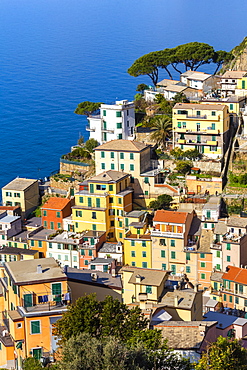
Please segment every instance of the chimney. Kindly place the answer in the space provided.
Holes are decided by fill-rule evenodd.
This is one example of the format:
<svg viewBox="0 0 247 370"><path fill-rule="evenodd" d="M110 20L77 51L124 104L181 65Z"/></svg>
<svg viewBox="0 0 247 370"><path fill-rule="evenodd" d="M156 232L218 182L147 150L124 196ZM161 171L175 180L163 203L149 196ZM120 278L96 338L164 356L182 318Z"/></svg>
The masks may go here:
<svg viewBox="0 0 247 370"><path fill-rule="evenodd" d="M174 297L174 306L175 308L178 307L178 297L176 294Z"/></svg>
<svg viewBox="0 0 247 370"><path fill-rule="evenodd" d="M42 272L42 267L39 263L37 266L37 273L41 274Z"/></svg>
<svg viewBox="0 0 247 370"><path fill-rule="evenodd" d="M116 277L116 269L114 268L113 267L111 273L112 277Z"/></svg>
<svg viewBox="0 0 247 370"><path fill-rule="evenodd" d="M136 283L139 283L140 285L142 278L139 274L137 275L136 276Z"/></svg>
<svg viewBox="0 0 247 370"><path fill-rule="evenodd" d="M198 288L199 284L195 284L194 287L194 292L198 292Z"/></svg>
<svg viewBox="0 0 247 370"><path fill-rule="evenodd" d="M91 273L91 277L92 281L97 281L98 276L97 273Z"/></svg>

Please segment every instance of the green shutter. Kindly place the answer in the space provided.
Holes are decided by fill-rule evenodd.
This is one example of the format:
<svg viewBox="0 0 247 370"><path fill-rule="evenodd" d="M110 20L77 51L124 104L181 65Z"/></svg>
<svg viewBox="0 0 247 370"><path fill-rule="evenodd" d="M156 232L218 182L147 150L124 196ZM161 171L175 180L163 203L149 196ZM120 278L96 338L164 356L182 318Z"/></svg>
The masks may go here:
<svg viewBox="0 0 247 370"><path fill-rule="evenodd" d="M40 321L31 321L31 334L39 334L40 332Z"/></svg>
<svg viewBox="0 0 247 370"><path fill-rule="evenodd" d="M62 291L61 284L62 283L54 283L56 284L52 284L52 294L55 295L60 295Z"/></svg>
<svg viewBox="0 0 247 370"><path fill-rule="evenodd" d="M90 184L89 188L90 186L90 193L94 193L94 184Z"/></svg>

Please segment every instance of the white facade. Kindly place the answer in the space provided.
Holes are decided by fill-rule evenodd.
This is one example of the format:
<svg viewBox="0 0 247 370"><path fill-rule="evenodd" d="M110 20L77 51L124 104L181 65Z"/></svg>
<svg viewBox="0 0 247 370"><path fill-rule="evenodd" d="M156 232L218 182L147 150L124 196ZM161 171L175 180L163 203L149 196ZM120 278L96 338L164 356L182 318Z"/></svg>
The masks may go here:
<svg viewBox="0 0 247 370"><path fill-rule="evenodd" d="M78 250L79 244L82 240L81 237L75 238L69 237L68 232L64 232L58 235L52 239L47 241L47 252L46 257L52 257L58 261L62 266L67 266L75 268L79 268L79 254Z"/></svg>
<svg viewBox="0 0 247 370"><path fill-rule="evenodd" d="M1 214L0 221L0 235L1 233L0 245L5 245L7 239L21 232L22 230L21 217L19 216L15 216L7 215L7 211L6 213Z"/></svg>
<svg viewBox="0 0 247 370"><path fill-rule="evenodd" d="M116 104L101 104L100 110L100 114L98 116L94 116L88 117L89 126L85 129L90 132L90 139L93 138L102 144L108 141L119 139L132 140L134 139L135 115L134 107L134 103L127 100L116 101Z"/></svg>

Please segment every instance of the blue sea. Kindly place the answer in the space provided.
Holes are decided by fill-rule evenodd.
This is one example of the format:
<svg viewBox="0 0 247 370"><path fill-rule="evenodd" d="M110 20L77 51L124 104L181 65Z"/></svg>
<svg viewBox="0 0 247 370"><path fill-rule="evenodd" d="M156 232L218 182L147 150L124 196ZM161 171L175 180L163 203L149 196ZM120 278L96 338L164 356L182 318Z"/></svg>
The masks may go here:
<svg viewBox="0 0 247 370"><path fill-rule="evenodd" d="M15 177L41 178L58 169L60 156L70 151L70 147L76 143L81 133L87 139L88 135L85 130L86 118L73 113L78 103L85 100L112 102L118 99L133 99L137 83L150 83L148 77L133 78L125 72L133 61L145 53L193 41L210 43L217 50L222 49L228 51L241 42L246 35L246 12L247 4L243 1L217 0L219 1L203 0L123 0L0 0L0 116L1 124L0 147L1 158L0 183L1 187ZM206 71L210 72L213 67L207 66ZM167 77L163 72L159 78Z"/></svg>

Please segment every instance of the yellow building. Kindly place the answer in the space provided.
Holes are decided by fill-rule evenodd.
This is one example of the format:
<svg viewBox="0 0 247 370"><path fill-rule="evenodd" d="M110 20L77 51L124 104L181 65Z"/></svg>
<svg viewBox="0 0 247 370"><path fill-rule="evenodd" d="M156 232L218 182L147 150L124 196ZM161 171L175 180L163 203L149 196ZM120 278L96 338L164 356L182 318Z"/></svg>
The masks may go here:
<svg viewBox="0 0 247 370"><path fill-rule="evenodd" d="M45 259L35 259L26 261L12 262L7 262L5 266L3 279L1 281L4 299L4 307L2 324L9 334L9 347L6 346L0 334L0 340L4 351L0 351L0 366L5 366L8 360L14 362L17 369L22 364L22 360L28 356L32 356L38 359L42 357L48 360L52 360L56 351L57 347L55 338L52 333L52 326L62 315L67 309L67 305L70 301L70 296L67 283L67 276L58 265L52 257ZM5 353L10 352L7 359Z"/></svg>
<svg viewBox="0 0 247 370"><path fill-rule="evenodd" d="M222 158L228 147L229 139L230 118L228 108L226 105L214 104L197 104L177 103L173 109L173 148L178 147L184 150L196 149L201 153L210 158Z"/></svg>
<svg viewBox="0 0 247 370"><path fill-rule="evenodd" d="M247 95L247 90L244 90L244 94L237 93L239 94L235 95L231 95L221 99L216 99L212 98L208 99L203 99L199 102L202 104L217 104L226 105L228 108L230 114L232 114L239 115L241 111L242 107L243 109L246 103L246 99L245 94Z"/></svg>
<svg viewBox="0 0 247 370"><path fill-rule="evenodd" d="M131 222L129 225L129 229L125 237L124 242L124 264L134 267L151 268L152 266L152 246L151 235L147 227L147 222Z"/></svg>
<svg viewBox="0 0 247 370"><path fill-rule="evenodd" d="M2 188L2 198L4 206L20 206L22 211L22 218L27 218L28 215L33 212L35 208L39 205L39 189L38 180L29 179L23 178L16 178Z"/></svg>
<svg viewBox="0 0 247 370"><path fill-rule="evenodd" d="M111 170L102 173L91 178L87 181L83 183L84 189L75 194L75 206L72 207L72 220L74 224L74 228L75 232L82 232L86 230L101 231L107 231L107 240L112 241L123 241L125 229L124 222L124 213L132 211L132 196L133 190L130 186L130 175L124 172L112 171Z"/></svg>
<svg viewBox="0 0 247 370"><path fill-rule="evenodd" d="M164 271L152 269L148 269L125 266L121 268L120 273L122 276L123 292L122 294L123 302L127 304L144 301L149 302L158 303L164 290L166 281L169 275L167 271Z"/></svg>
<svg viewBox="0 0 247 370"><path fill-rule="evenodd" d="M220 194L222 193L224 183L221 177L217 177L211 176L207 177L202 177L195 175L187 175L186 178L186 182L185 184L188 192L198 194L205 194L206 191L207 193L211 195Z"/></svg>

